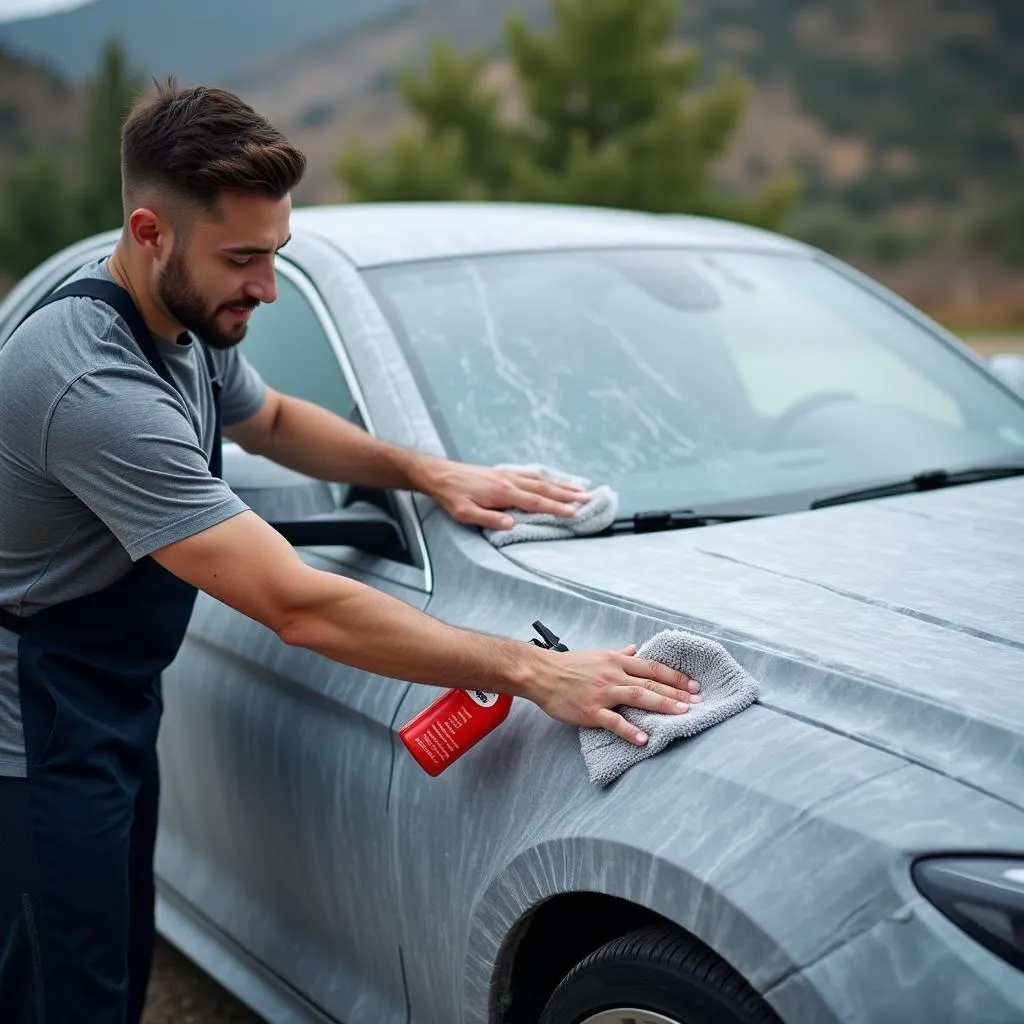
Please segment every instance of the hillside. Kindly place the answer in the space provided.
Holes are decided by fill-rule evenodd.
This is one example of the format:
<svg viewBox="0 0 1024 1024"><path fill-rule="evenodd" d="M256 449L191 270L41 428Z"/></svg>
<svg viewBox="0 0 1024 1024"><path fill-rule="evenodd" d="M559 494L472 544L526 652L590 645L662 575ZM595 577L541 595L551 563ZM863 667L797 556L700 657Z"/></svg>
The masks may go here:
<svg viewBox="0 0 1024 1024"><path fill-rule="evenodd" d="M830 194L857 213L870 213L896 203L924 200L943 202L962 198L966 189L998 178L1024 164L1024 4L1019 0L709 0L691 6L690 32L709 43L711 55L730 58L762 85L788 93L805 121L810 121L841 145L821 164L813 144L777 154L782 163L800 166L810 178L810 199ZM749 155L752 161L774 163L761 146Z"/></svg>
<svg viewBox="0 0 1024 1024"><path fill-rule="evenodd" d="M833 199L858 214L920 203L946 203L966 197L1024 164L1024 3L1017 0L687 0L681 35L705 49L705 74L725 60L752 78L759 86L737 140L722 167L723 180L742 186L775 171L799 168L807 179L809 200ZM393 85L396 64L421 61L431 39L444 34L460 45L498 45L503 12L516 5L536 17L548 8L544 0L434 0L399 18L323 39L281 60L265 62L256 74L232 75L231 83L296 136L311 153L316 195L333 195L329 163L345 135L353 131L383 140L403 116ZM492 75L503 82L507 71L496 54Z"/></svg>
<svg viewBox="0 0 1024 1024"><path fill-rule="evenodd" d="M382 145L405 117L395 85L397 67L421 62L433 39L447 37L457 48L484 47L497 52L491 74L500 81L504 72L497 54L504 14L515 7L536 20L546 13L549 0L427 0L415 9L407 9L354 30L329 36L282 59L264 62L225 78L225 84L237 91L290 135L304 149L310 160L309 174L299 197L303 201L327 201L345 198L333 179L333 162L347 135L354 133Z"/></svg>
<svg viewBox="0 0 1024 1024"><path fill-rule="evenodd" d="M805 174L810 201L830 200L861 216L897 206L906 209L967 199L1024 163L1024 1L1016 0L684 0L681 36L705 49L705 74L727 60L759 85L737 140L720 168L722 181L741 187L773 172L797 168ZM382 142L404 115L394 87L396 66L421 60L433 37L446 36L459 47L481 45L495 50L494 81L508 80L499 54L503 13L518 6L534 19L545 16L549 0L294 0L289 5L261 6L261 17L253 18L249 0L179 0L173 5L140 4L137 0L98 0L49 17L0 25L0 42L45 52L71 78L91 68L106 32L119 29L133 64L150 74L175 69L184 80L198 77L235 87L307 148L313 165L304 200L337 197L330 165L345 136L354 131ZM0 67L0 159L12 148L11 123L37 137L51 136L56 145L74 125L46 99L27 99L31 89L9 87L11 68ZM51 80L39 93L51 96L61 87Z"/></svg>
<svg viewBox="0 0 1024 1024"><path fill-rule="evenodd" d="M410 0L291 0L287 3L253 3L249 0L174 0L174 4L135 0L94 0L79 7L49 15L0 24L0 45L43 63L66 78L79 79L92 71L96 55L106 38L117 33L134 60L150 74L176 73L184 80L214 79L243 64L287 52L297 46L403 7Z"/></svg>
<svg viewBox="0 0 1024 1024"><path fill-rule="evenodd" d="M81 91L39 65L0 49L0 167L19 157L38 149L49 148L59 153L68 149L71 143L79 134L84 107Z"/></svg>
<svg viewBox="0 0 1024 1024"><path fill-rule="evenodd" d="M998 183L1024 167L1024 0L684 0L680 41L703 48L705 81L723 61L739 69L756 84L746 116L717 173L721 185L744 189L777 172L795 169L805 174L808 217L824 215L825 234L809 235L805 222L792 228L886 277L907 282L898 289L932 308L954 306L960 319L1000 304L1007 317L1024 317L1018 272L968 257L955 237ZM395 87L397 67L421 64L433 39L446 36L459 48L482 46L492 54L489 79L505 91L511 111L516 107L514 79L501 51L502 19L509 8L521 7L534 22L545 17L550 0L302 0L254 19L245 0L178 0L174 7L123 0L97 0L84 8L32 22L0 25L0 42L15 31L57 27L75 41L72 75L96 62L103 25L121 27L133 65L150 74L174 68L186 80L197 77L234 88L291 135L310 157L310 172L296 199L302 203L344 199L333 172L335 158L353 133L381 146L406 117ZM14 155L43 145L63 150L82 128L81 87L0 49L0 167ZM904 267L906 231L918 233L912 265ZM945 234L941 239L928 236L936 222ZM231 39L231 58L224 58L224 39ZM842 217L842 237L835 234L835 217ZM861 239L851 248L851 230Z"/></svg>

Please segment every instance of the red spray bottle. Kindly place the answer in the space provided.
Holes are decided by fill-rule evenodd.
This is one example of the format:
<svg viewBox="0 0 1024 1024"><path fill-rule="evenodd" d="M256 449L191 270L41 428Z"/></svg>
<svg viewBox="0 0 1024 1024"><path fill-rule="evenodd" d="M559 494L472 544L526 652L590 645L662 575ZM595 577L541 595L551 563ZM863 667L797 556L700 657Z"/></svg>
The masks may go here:
<svg viewBox="0 0 1024 1024"><path fill-rule="evenodd" d="M436 777L507 718L513 702L512 696L477 690L451 689L429 705L402 727L399 732L402 742L416 761L429 775ZM551 631L537 620L533 626L543 640L530 639L534 645L558 651L568 650Z"/></svg>

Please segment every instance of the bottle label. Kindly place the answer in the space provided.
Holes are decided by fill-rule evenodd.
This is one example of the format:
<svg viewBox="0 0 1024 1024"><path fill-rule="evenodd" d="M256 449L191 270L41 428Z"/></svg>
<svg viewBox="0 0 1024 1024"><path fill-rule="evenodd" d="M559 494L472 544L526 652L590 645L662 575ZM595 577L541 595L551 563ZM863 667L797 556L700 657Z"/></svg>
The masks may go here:
<svg viewBox="0 0 1024 1024"><path fill-rule="evenodd" d="M496 704L498 700L498 694L477 690L469 690L468 693L471 699L477 704L482 707L490 707Z"/></svg>

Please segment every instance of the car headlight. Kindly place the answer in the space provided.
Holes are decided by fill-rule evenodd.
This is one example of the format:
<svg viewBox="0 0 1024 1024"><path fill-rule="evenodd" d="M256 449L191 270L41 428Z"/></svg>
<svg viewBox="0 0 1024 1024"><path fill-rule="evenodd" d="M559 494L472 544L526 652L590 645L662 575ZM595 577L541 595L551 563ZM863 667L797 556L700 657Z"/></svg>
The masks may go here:
<svg viewBox="0 0 1024 1024"><path fill-rule="evenodd" d="M915 884L925 897L961 929L991 951L1019 969L1024 970L1024 859L993 857L923 857L911 868Z"/></svg>

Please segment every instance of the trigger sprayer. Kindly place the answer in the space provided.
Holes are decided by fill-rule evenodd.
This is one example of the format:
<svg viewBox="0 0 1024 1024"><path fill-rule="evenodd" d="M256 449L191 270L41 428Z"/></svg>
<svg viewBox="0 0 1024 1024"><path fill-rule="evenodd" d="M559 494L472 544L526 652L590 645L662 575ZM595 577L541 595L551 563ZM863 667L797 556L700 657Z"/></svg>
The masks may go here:
<svg viewBox="0 0 1024 1024"><path fill-rule="evenodd" d="M411 719L398 731L402 742L419 765L431 776L437 776L509 717L513 700L512 696L473 689L450 689ZM537 646L563 652L569 650L542 622L536 621L532 624L541 639L532 638L530 642Z"/></svg>

